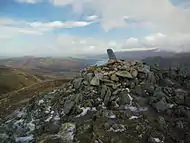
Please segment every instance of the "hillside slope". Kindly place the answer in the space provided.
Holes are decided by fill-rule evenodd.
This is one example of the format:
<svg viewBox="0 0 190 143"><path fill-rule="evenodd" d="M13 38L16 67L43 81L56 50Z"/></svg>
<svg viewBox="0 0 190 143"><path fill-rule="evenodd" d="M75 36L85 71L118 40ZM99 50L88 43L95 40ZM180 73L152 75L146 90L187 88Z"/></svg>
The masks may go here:
<svg viewBox="0 0 190 143"><path fill-rule="evenodd" d="M0 95L2 94L16 90L29 85L40 82L43 80L43 77L35 75L33 75L29 73L28 72L21 69L17 69L11 68L4 66L0 66Z"/></svg>

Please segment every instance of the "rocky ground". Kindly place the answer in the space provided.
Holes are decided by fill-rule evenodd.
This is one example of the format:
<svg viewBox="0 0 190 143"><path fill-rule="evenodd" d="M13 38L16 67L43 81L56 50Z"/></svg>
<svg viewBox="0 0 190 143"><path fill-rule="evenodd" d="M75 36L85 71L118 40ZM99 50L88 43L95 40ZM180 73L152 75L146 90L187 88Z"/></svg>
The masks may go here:
<svg viewBox="0 0 190 143"><path fill-rule="evenodd" d="M61 87L53 92L45 93L33 98L27 106L0 120L0 139L2 143L12 143L16 142L23 143L32 143L36 142L43 143L130 143L190 143L190 95L188 90L190 86L189 77L177 70L164 71L157 68L151 68L147 65L139 61L124 61L120 60L114 61L111 60L103 66L93 66L81 71L81 75L66 85Z"/></svg>

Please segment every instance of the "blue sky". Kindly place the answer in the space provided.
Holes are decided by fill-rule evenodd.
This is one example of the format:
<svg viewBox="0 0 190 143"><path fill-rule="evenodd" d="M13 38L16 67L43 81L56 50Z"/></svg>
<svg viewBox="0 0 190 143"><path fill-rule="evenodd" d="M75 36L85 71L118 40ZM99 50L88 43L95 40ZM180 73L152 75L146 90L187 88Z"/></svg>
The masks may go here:
<svg viewBox="0 0 190 143"><path fill-rule="evenodd" d="M97 54L105 52L106 48L112 48L116 51L127 50L142 50L155 48L163 50L171 50L175 51L188 50L190 38L188 25L190 24L189 0L174 0L170 1L166 0L144 0L143 2L138 0L55 0L0 0L0 30L2 33L0 36L0 48L1 46L0 56L25 56L29 55L38 56L72 56L91 53ZM183 44L183 49L181 48Z"/></svg>

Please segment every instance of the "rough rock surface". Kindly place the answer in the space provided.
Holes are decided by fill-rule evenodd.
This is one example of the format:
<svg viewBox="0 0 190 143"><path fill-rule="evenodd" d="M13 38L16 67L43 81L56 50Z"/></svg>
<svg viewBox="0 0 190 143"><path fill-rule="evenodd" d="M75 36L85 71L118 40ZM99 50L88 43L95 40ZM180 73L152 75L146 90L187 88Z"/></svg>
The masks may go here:
<svg viewBox="0 0 190 143"><path fill-rule="evenodd" d="M180 73L176 73L171 76L167 71L161 71L160 69L152 68L145 64L139 61L110 60L105 65L89 67L81 71L81 76L76 78L68 84L58 90L48 93L41 94L35 99L31 99L30 103L26 107L16 111L9 116L0 120L0 141L3 143L12 143L16 142L23 143L35 143L33 142L45 143L127 143L190 143L190 95L185 85L189 83L189 79L181 80L183 77Z"/></svg>

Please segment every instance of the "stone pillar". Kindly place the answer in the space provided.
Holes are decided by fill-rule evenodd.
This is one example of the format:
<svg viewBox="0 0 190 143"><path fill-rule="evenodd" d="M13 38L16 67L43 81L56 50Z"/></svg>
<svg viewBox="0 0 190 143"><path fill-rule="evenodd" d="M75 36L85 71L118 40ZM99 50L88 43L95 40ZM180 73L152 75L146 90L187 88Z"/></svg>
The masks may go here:
<svg viewBox="0 0 190 143"><path fill-rule="evenodd" d="M107 49L107 55L108 53L109 60L117 60L117 59L112 49Z"/></svg>

